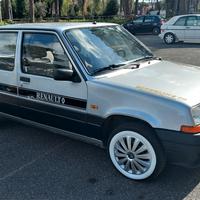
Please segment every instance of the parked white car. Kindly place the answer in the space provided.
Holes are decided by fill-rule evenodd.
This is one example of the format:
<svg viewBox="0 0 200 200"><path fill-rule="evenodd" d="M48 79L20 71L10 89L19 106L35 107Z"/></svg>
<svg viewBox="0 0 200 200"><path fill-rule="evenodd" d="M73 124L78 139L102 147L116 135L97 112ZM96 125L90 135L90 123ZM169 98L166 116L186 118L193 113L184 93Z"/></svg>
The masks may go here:
<svg viewBox="0 0 200 200"><path fill-rule="evenodd" d="M163 39L166 44L172 44L176 42L182 41L185 42L200 43L200 14L191 14L189 15L184 15L176 16L172 18L167 22L161 26L161 34L158 36L162 39Z"/></svg>

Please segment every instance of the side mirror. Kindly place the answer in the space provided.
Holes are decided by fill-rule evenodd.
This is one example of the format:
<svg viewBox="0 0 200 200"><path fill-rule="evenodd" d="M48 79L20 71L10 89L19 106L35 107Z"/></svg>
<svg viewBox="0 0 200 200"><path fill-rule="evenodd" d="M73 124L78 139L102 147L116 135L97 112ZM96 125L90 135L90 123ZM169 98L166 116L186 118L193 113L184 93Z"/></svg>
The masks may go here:
<svg viewBox="0 0 200 200"><path fill-rule="evenodd" d="M58 69L55 69L53 74L53 78L58 81L67 81L78 82L76 83L81 82L81 80L77 73L70 69L60 68L56 68Z"/></svg>

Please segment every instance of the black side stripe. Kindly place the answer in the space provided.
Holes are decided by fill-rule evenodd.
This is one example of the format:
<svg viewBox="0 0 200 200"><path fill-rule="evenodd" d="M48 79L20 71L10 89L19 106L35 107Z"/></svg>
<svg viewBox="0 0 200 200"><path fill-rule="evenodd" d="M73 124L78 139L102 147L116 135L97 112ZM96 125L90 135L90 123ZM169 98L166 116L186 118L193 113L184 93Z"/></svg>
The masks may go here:
<svg viewBox="0 0 200 200"><path fill-rule="evenodd" d="M87 101L82 99L79 99L71 97L63 96L58 94L48 93L42 91L30 90L32 89L19 88L17 93L17 87L15 86L4 84L0 83L0 91L10 94L18 95L17 94L18 92L20 96L28 98L37 100L41 102L46 102L63 106L69 106L82 109L86 109L87 105Z"/></svg>
<svg viewBox="0 0 200 200"><path fill-rule="evenodd" d="M15 86L4 84L1 83L0 86L0 91L1 91L12 94L16 94L17 96L17 87Z"/></svg>
<svg viewBox="0 0 200 200"><path fill-rule="evenodd" d="M80 99L64 96L58 94L48 93L41 91L31 90L29 89L19 88L19 95L25 97L29 98L30 99L34 99L39 101L46 102L54 104L66 106L70 106L83 109L86 109L87 103L87 101L82 99Z"/></svg>

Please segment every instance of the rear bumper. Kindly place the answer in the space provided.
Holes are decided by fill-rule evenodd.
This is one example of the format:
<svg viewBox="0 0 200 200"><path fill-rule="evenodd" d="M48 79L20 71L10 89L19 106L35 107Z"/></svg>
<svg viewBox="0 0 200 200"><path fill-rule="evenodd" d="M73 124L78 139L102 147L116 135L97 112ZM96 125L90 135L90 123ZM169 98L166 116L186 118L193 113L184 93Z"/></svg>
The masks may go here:
<svg viewBox="0 0 200 200"><path fill-rule="evenodd" d="M168 162L174 164L183 166L188 167L200 167L200 134L193 135L191 134L185 134L181 132L168 130L157 129L156 131L159 138L165 150Z"/></svg>

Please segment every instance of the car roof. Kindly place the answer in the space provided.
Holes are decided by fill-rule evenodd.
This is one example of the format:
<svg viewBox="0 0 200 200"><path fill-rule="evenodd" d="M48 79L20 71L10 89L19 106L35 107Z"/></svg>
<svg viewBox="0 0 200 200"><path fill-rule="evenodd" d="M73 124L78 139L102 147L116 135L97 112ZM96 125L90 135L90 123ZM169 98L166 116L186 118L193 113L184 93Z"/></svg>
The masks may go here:
<svg viewBox="0 0 200 200"><path fill-rule="evenodd" d="M200 14L186 14L184 15L178 15L171 18L173 18L177 19L181 17L195 16L200 16Z"/></svg>
<svg viewBox="0 0 200 200"><path fill-rule="evenodd" d="M160 16L158 15L141 15L136 17L156 17L160 18Z"/></svg>
<svg viewBox="0 0 200 200"><path fill-rule="evenodd" d="M179 18L183 17L194 16L200 16L200 14L188 14L184 15L179 15L175 16L170 19L169 20L169 21L165 22L167 23L163 25L169 24L172 24L176 22Z"/></svg>
<svg viewBox="0 0 200 200"><path fill-rule="evenodd" d="M187 14L183 15L178 15L174 17L178 17L191 16L200 16L200 14Z"/></svg>
<svg viewBox="0 0 200 200"><path fill-rule="evenodd" d="M0 30L51 30L60 31L77 28L95 27L109 26L113 26L118 24L110 23L102 23L90 22L84 23L86 22L78 23L71 23L65 22L67 23L54 22L56 23L30 23L18 24L6 25L0 26Z"/></svg>

